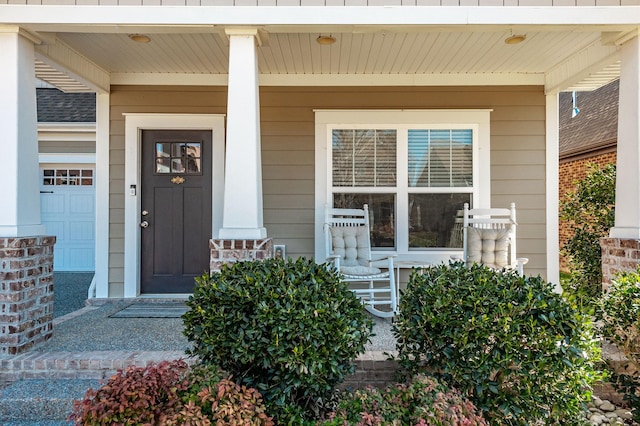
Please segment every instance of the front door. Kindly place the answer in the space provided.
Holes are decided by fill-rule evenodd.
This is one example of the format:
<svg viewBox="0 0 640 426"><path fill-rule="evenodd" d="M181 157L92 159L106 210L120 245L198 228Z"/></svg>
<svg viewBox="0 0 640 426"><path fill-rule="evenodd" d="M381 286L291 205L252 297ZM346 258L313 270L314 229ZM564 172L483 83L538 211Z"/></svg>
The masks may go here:
<svg viewBox="0 0 640 426"><path fill-rule="evenodd" d="M211 237L212 175L211 155L212 145L212 132L207 130L142 130L141 203L141 293L151 294L172 293L192 293L194 286L194 278L209 271L209 241Z"/></svg>

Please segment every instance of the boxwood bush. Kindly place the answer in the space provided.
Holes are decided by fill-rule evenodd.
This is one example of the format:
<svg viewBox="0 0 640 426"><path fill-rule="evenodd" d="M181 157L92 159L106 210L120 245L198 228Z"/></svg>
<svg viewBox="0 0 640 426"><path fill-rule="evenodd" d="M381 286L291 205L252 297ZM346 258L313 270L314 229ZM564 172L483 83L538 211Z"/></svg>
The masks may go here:
<svg viewBox="0 0 640 426"><path fill-rule="evenodd" d="M300 422L317 414L321 401L330 396L336 385L354 370L353 361L357 355L363 352L371 334L372 322L360 303L337 273L310 260L301 258L296 260L271 259L264 261L246 261L223 267L221 271L200 277L192 295L187 302L189 309L183 317L186 337L194 344L190 354L198 356L203 362L216 365L230 373L238 383L259 389L269 410L280 424Z"/></svg>
<svg viewBox="0 0 640 426"><path fill-rule="evenodd" d="M553 291L553 285L538 277L521 277L515 273L497 272L480 265L468 267L460 262L425 269L422 274L413 273L400 303L400 313L392 327L396 337L399 363L411 373L430 371L460 391L485 412L485 418L495 425L561 424L565 425L580 424L585 403L590 399L592 382L599 377L594 365L597 354L596 341L592 338L589 320Z"/></svg>

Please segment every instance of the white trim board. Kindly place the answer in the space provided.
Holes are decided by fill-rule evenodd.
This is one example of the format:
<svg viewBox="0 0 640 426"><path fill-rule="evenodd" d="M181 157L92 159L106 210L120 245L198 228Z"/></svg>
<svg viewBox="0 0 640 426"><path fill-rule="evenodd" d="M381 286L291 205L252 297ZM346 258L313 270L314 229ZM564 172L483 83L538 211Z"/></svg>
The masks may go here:
<svg viewBox="0 0 640 426"><path fill-rule="evenodd" d="M259 79L260 86L335 86L340 87L353 86L468 86L485 85L489 86L522 85L545 85L545 75L541 73L450 73L448 74L335 74L331 75L323 74L260 74ZM118 85L146 85L207 86L226 86L228 82L228 74L180 74L158 73L113 73L111 77L111 84Z"/></svg>
<svg viewBox="0 0 640 426"><path fill-rule="evenodd" d="M149 114L125 113L125 170L125 186L122 190L125 195L125 202L124 281L124 298L136 297L140 295L140 252L141 246L139 225L141 205L140 194L141 182L140 157L141 149L140 130L149 129L163 129L170 130L177 129L212 130L212 136L212 238L216 235L222 224L222 209L224 185L224 114ZM134 184L137 190L135 195L130 195L129 189Z"/></svg>
<svg viewBox="0 0 640 426"><path fill-rule="evenodd" d="M292 26L296 27L307 26L319 27L328 25L367 26L395 25L399 26L416 25L508 25L628 25L638 27L637 6L520 6L516 7L494 6L417 7L403 6L338 6L306 7L252 6L126 6L88 5L74 8L64 5L0 5L3 24L33 26L41 30L45 28L34 24L54 24L47 31L55 31L73 26L94 27L93 31L105 31L110 28L114 32L126 31L127 26L169 26L179 24L202 26L209 31L219 31L221 26Z"/></svg>
<svg viewBox="0 0 640 426"><path fill-rule="evenodd" d="M53 163L58 164L77 164L96 163L96 155L89 153L84 154L78 153L50 153L46 154L39 154L39 164L49 164Z"/></svg>

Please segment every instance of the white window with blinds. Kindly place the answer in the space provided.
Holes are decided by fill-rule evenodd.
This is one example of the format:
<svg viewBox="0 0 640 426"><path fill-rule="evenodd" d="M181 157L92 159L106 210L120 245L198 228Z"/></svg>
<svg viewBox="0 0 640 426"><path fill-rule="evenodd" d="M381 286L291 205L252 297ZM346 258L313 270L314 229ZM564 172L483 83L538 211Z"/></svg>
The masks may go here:
<svg viewBox="0 0 640 426"><path fill-rule="evenodd" d="M489 154L489 110L413 110L409 111L316 111L316 207L322 215L325 205L343 208L361 208L363 204L369 204L372 246L374 250L396 253L408 259L419 252L443 258L453 251L461 250L457 214L465 202L477 206L488 206L490 197ZM323 218L316 210L317 222ZM322 235L316 231L316 242ZM316 250L322 249L316 243Z"/></svg>

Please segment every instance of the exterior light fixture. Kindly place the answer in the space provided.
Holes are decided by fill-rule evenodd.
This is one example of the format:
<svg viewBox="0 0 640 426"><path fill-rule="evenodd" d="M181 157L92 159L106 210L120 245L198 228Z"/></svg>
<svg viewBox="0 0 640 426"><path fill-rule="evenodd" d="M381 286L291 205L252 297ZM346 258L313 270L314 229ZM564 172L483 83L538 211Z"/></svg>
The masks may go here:
<svg viewBox="0 0 640 426"><path fill-rule="evenodd" d="M129 34L128 36L132 41L140 43L148 43L152 40L151 39L149 36L141 34Z"/></svg>
<svg viewBox="0 0 640 426"><path fill-rule="evenodd" d="M575 91L573 91L572 94L572 98L573 104L572 113L571 117L574 118L580 113L580 109L577 106L577 96Z"/></svg>
<svg viewBox="0 0 640 426"><path fill-rule="evenodd" d="M317 43L321 45L331 45L335 43L336 42L336 38L331 35L320 35L316 40Z"/></svg>
<svg viewBox="0 0 640 426"><path fill-rule="evenodd" d="M526 39L526 35L522 34L518 34L516 35L512 35L507 38L504 40L505 44L511 45L518 44L522 42Z"/></svg>

